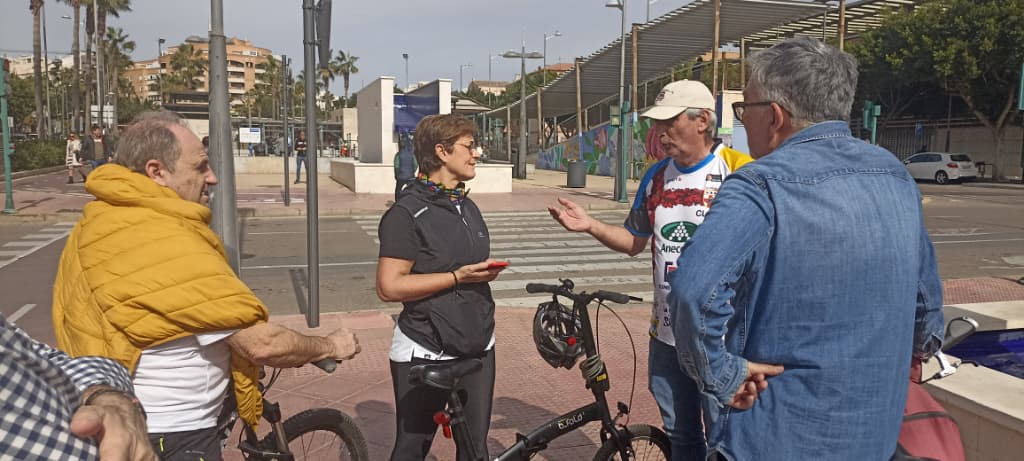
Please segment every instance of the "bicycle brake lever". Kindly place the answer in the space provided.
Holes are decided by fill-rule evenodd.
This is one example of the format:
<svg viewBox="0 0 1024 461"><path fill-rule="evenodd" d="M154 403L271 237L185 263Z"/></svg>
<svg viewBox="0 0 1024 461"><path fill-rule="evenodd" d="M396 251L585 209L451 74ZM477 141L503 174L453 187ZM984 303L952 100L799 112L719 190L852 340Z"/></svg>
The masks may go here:
<svg viewBox="0 0 1024 461"><path fill-rule="evenodd" d="M333 373L337 367L338 361L329 358L327 359L323 359L319 361L314 362L314 365L328 373Z"/></svg>

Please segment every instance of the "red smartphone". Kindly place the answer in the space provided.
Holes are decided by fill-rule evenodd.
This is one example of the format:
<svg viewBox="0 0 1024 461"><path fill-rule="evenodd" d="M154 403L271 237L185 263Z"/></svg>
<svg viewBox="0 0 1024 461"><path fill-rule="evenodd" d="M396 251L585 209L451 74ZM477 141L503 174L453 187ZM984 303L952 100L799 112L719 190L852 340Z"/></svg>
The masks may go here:
<svg viewBox="0 0 1024 461"><path fill-rule="evenodd" d="M495 261L490 263L487 267L488 269L499 268L503 268L509 266L510 263L507 261Z"/></svg>

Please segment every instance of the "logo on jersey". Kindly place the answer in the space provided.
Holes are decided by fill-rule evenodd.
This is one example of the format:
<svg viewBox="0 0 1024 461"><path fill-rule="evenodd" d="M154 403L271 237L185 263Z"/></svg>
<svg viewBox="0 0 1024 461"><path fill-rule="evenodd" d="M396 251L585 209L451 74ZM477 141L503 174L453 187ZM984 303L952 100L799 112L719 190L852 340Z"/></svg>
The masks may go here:
<svg viewBox="0 0 1024 461"><path fill-rule="evenodd" d="M681 221L668 224L662 227L660 231L662 237L672 242L680 243L684 243L688 241L696 230L698 225L694 223L686 221Z"/></svg>

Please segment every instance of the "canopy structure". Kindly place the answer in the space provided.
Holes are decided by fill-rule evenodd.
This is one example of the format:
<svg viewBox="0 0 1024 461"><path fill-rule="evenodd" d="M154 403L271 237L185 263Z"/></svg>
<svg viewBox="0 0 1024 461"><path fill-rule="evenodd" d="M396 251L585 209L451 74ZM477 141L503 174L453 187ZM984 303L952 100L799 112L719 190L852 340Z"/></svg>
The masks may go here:
<svg viewBox="0 0 1024 461"><path fill-rule="evenodd" d="M768 47L782 39L798 35L823 36L832 39L837 37L841 21L845 21L844 33L857 34L881 24L881 13L890 8L912 8L923 0L864 0L847 7L846 1L796 0L696 0L645 24L635 24L625 37L626 47L625 81L628 88L636 88L666 75L675 66L692 60L728 43L744 52ZM577 60L577 67L561 75L540 90L540 101L536 92L526 96L527 117L532 120L538 118L538 112L544 118L569 116L610 99L616 99L619 92L621 39L617 39L585 58ZM519 102L487 112L487 117L497 119L515 118L519 116ZM577 97L577 72L579 76L579 97ZM716 14L719 26L716 36Z"/></svg>

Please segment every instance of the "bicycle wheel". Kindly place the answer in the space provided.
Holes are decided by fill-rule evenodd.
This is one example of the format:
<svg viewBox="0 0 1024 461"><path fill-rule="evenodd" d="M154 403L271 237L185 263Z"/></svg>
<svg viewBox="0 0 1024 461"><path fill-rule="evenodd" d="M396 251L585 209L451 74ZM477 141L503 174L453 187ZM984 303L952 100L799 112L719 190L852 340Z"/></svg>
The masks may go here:
<svg viewBox="0 0 1024 461"><path fill-rule="evenodd" d="M336 460L369 461L367 443L362 433L349 416L337 410L325 408L318 408L304 411L289 418L283 424L285 434L295 460L315 460L319 461Z"/></svg>
<svg viewBox="0 0 1024 461"><path fill-rule="evenodd" d="M670 461L670 443L667 436L662 430L650 425L631 425L624 429L628 434L635 460L642 461ZM594 457L594 461L600 461L621 460L618 446L613 438L604 442Z"/></svg>

